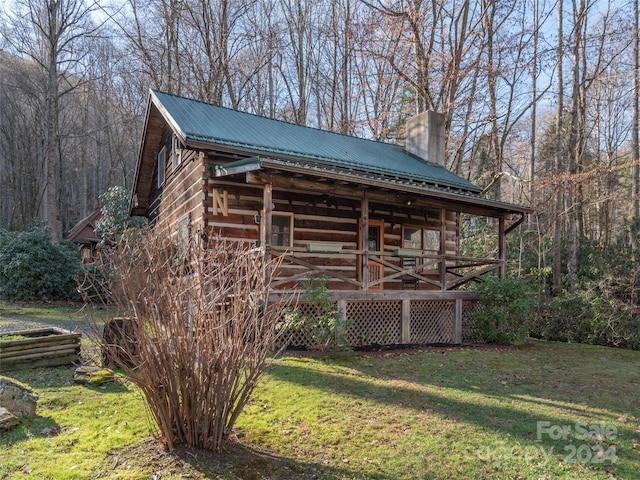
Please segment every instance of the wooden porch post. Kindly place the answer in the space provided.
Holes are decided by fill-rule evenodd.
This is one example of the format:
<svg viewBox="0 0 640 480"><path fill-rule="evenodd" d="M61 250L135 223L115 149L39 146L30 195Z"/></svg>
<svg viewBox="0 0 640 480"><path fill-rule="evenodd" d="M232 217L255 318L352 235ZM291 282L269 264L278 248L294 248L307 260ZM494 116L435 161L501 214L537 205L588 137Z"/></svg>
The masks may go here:
<svg viewBox="0 0 640 480"><path fill-rule="evenodd" d="M453 337L453 344L462 344L462 327L463 305L463 301L460 297L454 300L454 314Z"/></svg>
<svg viewBox="0 0 640 480"><path fill-rule="evenodd" d="M272 184L268 183L264 185L263 194L263 212L260 231L261 243L264 249L264 259L267 264L270 260L270 255L269 251L271 246L272 216ZM271 281L271 271L267 271L267 280Z"/></svg>
<svg viewBox="0 0 640 480"><path fill-rule="evenodd" d="M505 222L505 218L499 218L498 235L498 255L500 262L499 274L499 278L506 278L506 241Z"/></svg>
<svg viewBox="0 0 640 480"><path fill-rule="evenodd" d="M401 312L401 343L406 344L410 343L411 337L410 327L411 301L407 298L402 299Z"/></svg>
<svg viewBox="0 0 640 480"><path fill-rule="evenodd" d="M441 286L441 290L445 291L447 288L446 282L447 278L446 267L446 262L444 256L446 253L446 231L447 227L446 223L447 211L444 207L440 209L440 248L439 253L441 257L440 261L439 270L439 279Z"/></svg>
<svg viewBox="0 0 640 480"><path fill-rule="evenodd" d="M339 314L339 324L337 329L336 334L338 338L343 338L346 340L345 336L347 332L345 328L347 317L346 319L347 313L347 302L344 298L337 301L337 307Z"/></svg>
<svg viewBox="0 0 640 480"><path fill-rule="evenodd" d="M369 228L368 219L369 203L367 191L363 191L361 203L361 214L360 229L361 227L360 235L362 242L362 248L363 252L361 269L362 273L362 290L367 291L369 287L368 255L369 251Z"/></svg>

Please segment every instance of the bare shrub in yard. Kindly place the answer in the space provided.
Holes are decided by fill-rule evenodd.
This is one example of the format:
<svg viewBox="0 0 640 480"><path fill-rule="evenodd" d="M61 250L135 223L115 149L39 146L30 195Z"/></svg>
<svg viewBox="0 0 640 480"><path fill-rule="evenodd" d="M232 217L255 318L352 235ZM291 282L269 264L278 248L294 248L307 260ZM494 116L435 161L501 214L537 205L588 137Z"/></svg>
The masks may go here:
<svg viewBox="0 0 640 480"><path fill-rule="evenodd" d="M117 243L108 255L100 276L84 285L85 299L115 303L119 316L125 320L127 337L135 342L135 349L124 355L117 355L118 344L106 345L108 355L142 391L153 418L159 427L168 448L172 449L177 445L219 451L262 373L277 338L283 329L280 324L287 302L269 302L269 270L277 266L265 260L261 252L242 244L227 242L212 236L206 249L196 246L177 246L161 233L144 231L140 235Z"/></svg>

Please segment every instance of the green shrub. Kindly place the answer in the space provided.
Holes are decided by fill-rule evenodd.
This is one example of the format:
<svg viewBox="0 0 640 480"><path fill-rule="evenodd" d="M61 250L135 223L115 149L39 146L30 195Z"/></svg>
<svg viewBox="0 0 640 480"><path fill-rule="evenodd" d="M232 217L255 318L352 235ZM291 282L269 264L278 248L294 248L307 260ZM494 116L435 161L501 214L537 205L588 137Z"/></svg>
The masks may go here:
<svg viewBox="0 0 640 480"><path fill-rule="evenodd" d="M343 320L342 312L331 299L331 294L327 286L328 277L324 275L317 278L309 278L303 282L306 297L312 306L312 312L303 314L295 309L287 315L288 328L303 332L307 336L309 345L312 350L325 351L344 349L348 348L345 334L350 322Z"/></svg>
<svg viewBox="0 0 640 480"><path fill-rule="evenodd" d="M21 232L0 231L0 288L2 297L12 300L79 300L79 295L76 288L76 280L81 265L79 250L75 245L69 242L54 243L47 229L42 227L33 227Z"/></svg>
<svg viewBox="0 0 640 480"><path fill-rule="evenodd" d="M531 288L526 280L516 277L500 279L492 277L477 285L476 289L481 295L483 308L474 314L477 329L476 333L478 340L493 343L515 343L524 341L528 337L529 327L529 320L535 310L536 299L531 293Z"/></svg>
<svg viewBox="0 0 640 480"><path fill-rule="evenodd" d="M593 315L591 327L591 333L588 342L593 344L636 349L640 349L640 322L638 317L635 313L636 308L635 305L617 298L606 297L602 295L598 295L593 300Z"/></svg>
<svg viewBox="0 0 640 480"><path fill-rule="evenodd" d="M95 232L103 238L99 247L104 248L114 245L114 241L117 235L121 235L130 228L139 228L146 225L146 219L143 217L129 215L130 191L122 186L112 186L104 193L99 197L103 205L101 211L103 216L96 226Z"/></svg>
<svg viewBox="0 0 640 480"><path fill-rule="evenodd" d="M532 324L530 334L534 337L552 341L587 343L593 311L590 304L581 295L564 293L565 294L554 297L552 301L542 308L536 322Z"/></svg>
<svg viewBox="0 0 640 480"><path fill-rule="evenodd" d="M584 343L625 348L640 349L640 321L633 303L608 295L602 290L582 290L574 294L565 293L554 298L550 304L543 309L540 319L530 333L534 336L548 340Z"/></svg>

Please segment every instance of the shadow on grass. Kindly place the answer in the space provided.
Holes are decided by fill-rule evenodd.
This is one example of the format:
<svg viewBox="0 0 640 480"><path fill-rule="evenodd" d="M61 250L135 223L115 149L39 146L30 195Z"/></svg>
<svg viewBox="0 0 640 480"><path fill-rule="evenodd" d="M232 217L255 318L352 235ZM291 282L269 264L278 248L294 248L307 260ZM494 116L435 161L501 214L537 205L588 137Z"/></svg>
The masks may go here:
<svg viewBox="0 0 640 480"><path fill-rule="evenodd" d="M241 440L233 439L226 442L221 453L214 453L209 451L178 447L172 452L166 451L157 439L151 438L135 445L111 452L101 469L105 474L118 476L118 468L114 468L114 463L124 470L135 467L155 473L161 471L170 471L179 478L194 478L237 479L247 480L268 479L290 480L299 479L327 479L362 478L359 474L346 468L338 468L317 463L300 461L281 456L246 445ZM384 478L375 476L367 476L371 479Z"/></svg>
<svg viewBox="0 0 640 480"><path fill-rule="evenodd" d="M330 371L313 367L313 363L289 363L285 366L273 368L268 372L272 377L331 394L340 394L358 400L367 401L394 407L413 410L419 414L428 412L480 427L483 431L494 432L502 438L511 438L525 444L542 446L558 455L560 462L567 458L567 446L585 444L596 451L601 443L606 450L611 444L617 449L615 471L621 478L634 478L640 468L640 454L634 445L638 436L637 423L640 419L637 400L637 390L626 392L635 406L632 411L624 412L613 399L618 393L611 392L611 404L607 404L606 397L598 399L592 408L582 397L573 392L536 383L545 381L544 377L530 383L517 384L517 376L510 378L508 390L495 372L473 373L465 371L463 363L454 366L448 365L441 373L421 374L421 361L424 369L429 361L434 361L443 368L438 357L422 358L418 355L404 361L417 363L408 371L401 371L397 363L395 373L379 373L377 368L390 359L359 358L326 360L318 360L336 368ZM616 425L612 438L593 439L580 436L578 421L587 428ZM549 428L570 428L567 436L553 438L557 432ZM454 381L450 375L461 377ZM525 360L521 368L528 368ZM552 409L558 413L549 413L547 409ZM627 414L630 418L621 420ZM606 465L599 466L608 469Z"/></svg>
<svg viewBox="0 0 640 480"><path fill-rule="evenodd" d="M15 428L9 431L2 432L0 436L0 450L17 442L39 438L56 436L60 432L62 427L51 417L36 416L29 418L20 418L20 424Z"/></svg>
<svg viewBox="0 0 640 480"><path fill-rule="evenodd" d="M640 389L640 352L584 345L535 342L529 344L503 349L480 348L476 351L460 348L433 349L423 353L378 359L369 357L343 356L326 359L330 363L357 370L365 377L391 382L399 380L424 386L430 385L437 388L451 388L499 398L512 398L519 401L529 401L546 404L552 408L572 409L578 414L584 414L588 408L602 410L621 415L640 415L640 406L636 392Z"/></svg>

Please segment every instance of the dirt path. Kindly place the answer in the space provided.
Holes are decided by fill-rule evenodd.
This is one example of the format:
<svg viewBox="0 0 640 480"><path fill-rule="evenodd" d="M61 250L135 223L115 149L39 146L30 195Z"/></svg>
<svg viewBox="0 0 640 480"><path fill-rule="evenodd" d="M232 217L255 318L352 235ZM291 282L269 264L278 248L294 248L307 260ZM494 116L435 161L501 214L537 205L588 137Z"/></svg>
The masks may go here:
<svg viewBox="0 0 640 480"><path fill-rule="evenodd" d="M38 328L57 327L75 332L79 332L84 335L88 335L94 330L86 319L80 319L61 322L55 319L46 319L33 317L0 315L0 333Z"/></svg>

